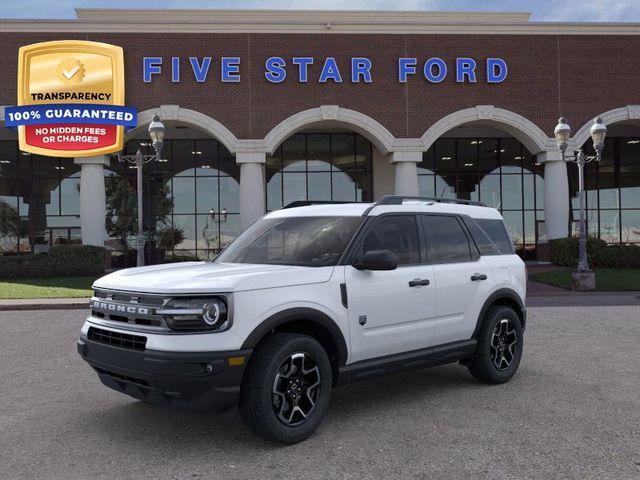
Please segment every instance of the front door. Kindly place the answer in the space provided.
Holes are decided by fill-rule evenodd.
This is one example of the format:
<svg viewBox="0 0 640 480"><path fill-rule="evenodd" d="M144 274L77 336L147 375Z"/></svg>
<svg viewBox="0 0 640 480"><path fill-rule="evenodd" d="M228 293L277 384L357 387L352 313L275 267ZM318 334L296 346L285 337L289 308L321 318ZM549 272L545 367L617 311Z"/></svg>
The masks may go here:
<svg viewBox="0 0 640 480"><path fill-rule="evenodd" d="M351 357L352 362L424 348L433 345L434 328L432 322L435 315L435 288L433 276L433 267L424 263L416 217L412 215L385 215L375 219L358 248L357 258L369 250L388 249L398 256L398 268L390 271L375 271L359 270L351 266L345 266L345 278L347 286L351 345Z"/></svg>

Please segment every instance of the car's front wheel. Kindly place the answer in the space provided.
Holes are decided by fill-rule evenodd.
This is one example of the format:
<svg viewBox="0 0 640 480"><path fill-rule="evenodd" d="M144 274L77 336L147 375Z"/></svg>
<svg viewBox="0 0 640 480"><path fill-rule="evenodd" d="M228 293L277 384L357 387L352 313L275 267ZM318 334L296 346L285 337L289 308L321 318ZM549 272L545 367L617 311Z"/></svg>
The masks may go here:
<svg viewBox="0 0 640 480"><path fill-rule="evenodd" d="M477 379L490 383L498 384L503 383L511 379L517 370L522 356L523 348L523 333L520 318L514 310L506 306L492 306L486 314L477 339L478 343L474 356L468 364L469 371Z"/></svg>
<svg viewBox="0 0 640 480"><path fill-rule="evenodd" d="M254 351L244 376L240 396L239 409L242 417L253 433L265 439L281 443L292 444L305 440L314 432L321 422L328 408L332 386L332 371L329 358L323 347L313 337L292 333L275 333L263 340Z"/></svg>

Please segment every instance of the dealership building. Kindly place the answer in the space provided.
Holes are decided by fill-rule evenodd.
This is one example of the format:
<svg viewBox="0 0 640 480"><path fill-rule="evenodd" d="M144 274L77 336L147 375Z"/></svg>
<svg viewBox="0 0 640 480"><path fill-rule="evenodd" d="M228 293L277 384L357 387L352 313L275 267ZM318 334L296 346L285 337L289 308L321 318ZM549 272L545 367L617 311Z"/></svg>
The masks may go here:
<svg viewBox="0 0 640 480"><path fill-rule="evenodd" d="M371 202L389 193L476 200L501 210L518 252L528 259L543 258L548 240L575 234L579 215L577 166L562 160L553 135L559 116L565 116L573 129L569 149L593 153L588 129L599 115L608 128L602 159L585 167L588 232L612 244L640 243L640 23L533 23L526 13L469 13L318 11L134 10L78 9L73 20L0 20L0 106L16 105L18 48L50 40L88 40L121 46L124 50L126 105L138 109L138 126L126 132L125 151L152 153L146 129L156 112L167 128L161 161L148 162L143 171L145 226L151 236L168 225L182 229L185 238L174 248L177 254L210 258L262 214L298 200ZM136 168L109 155L85 158L55 158L20 152L15 130L1 126L0 137L0 253L38 252L60 243L104 244L117 251L123 247L104 222L117 179L127 179L135 188Z"/></svg>

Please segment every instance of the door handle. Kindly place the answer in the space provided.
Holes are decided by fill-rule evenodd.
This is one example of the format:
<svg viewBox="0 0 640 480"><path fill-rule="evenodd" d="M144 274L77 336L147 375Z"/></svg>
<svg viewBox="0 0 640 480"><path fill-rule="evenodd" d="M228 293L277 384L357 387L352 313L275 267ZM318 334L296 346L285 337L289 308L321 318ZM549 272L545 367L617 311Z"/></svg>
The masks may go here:
<svg viewBox="0 0 640 480"><path fill-rule="evenodd" d="M427 279L416 279L409 281L409 287L422 286L426 286L430 284L430 281Z"/></svg>
<svg viewBox="0 0 640 480"><path fill-rule="evenodd" d="M481 274L477 273L471 276L471 281L480 281L488 279L486 274Z"/></svg>

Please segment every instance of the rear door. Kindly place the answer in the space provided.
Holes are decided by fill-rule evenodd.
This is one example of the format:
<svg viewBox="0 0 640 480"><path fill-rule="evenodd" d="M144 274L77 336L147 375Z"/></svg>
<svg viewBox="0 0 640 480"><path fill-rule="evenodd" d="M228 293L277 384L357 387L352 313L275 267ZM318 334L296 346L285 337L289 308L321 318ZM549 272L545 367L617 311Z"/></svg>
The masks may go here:
<svg viewBox="0 0 640 480"><path fill-rule="evenodd" d="M479 313L495 281L490 266L480 255L461 219L455 215L422 215L421 219L426 236L429 260L434 270L436 297L435 344L443 344L470 338L476 325Z"/></svg>
<svg viewBox="0 0 640 480"><path fill-rule="evenodd" d="M420 349L432 345L434 332L433 321L435 313L435 290L433 282L433 267L422 262L425 256L419 236L419 225L415 214L394 214L377 217L365 232L357 247L356 259L368 250L388 249L398 256L398 268L390 271L361 271L350 265L345 266L351 345L351 362Z"/></svg>

